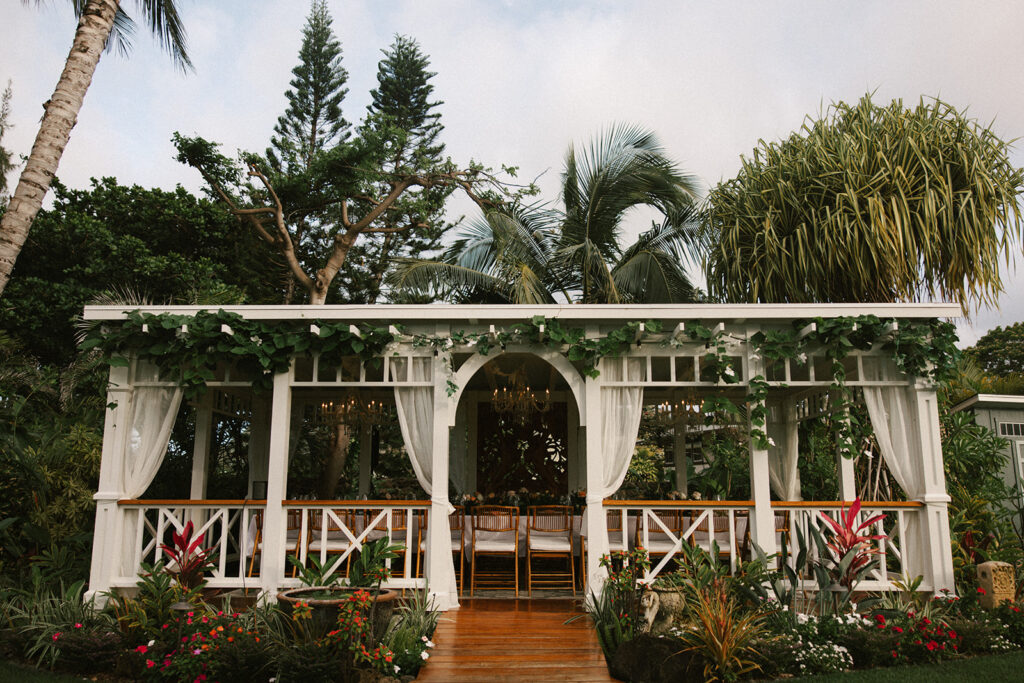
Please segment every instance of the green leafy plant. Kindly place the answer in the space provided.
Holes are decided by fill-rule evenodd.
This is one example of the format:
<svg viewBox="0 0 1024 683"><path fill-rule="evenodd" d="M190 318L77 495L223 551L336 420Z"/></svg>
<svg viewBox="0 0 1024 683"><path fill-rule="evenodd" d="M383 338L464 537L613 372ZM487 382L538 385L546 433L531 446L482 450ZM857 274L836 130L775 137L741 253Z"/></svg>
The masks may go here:
<svg viewBox="0 0 1024 683"><path fill-rule="evenodd" d="M389 538L385 537L364 544L362 549L351 565L348 578L348 585L354 587L370 588L374 587L378 592L381 583L390 577L390 570L387 566L386 561L398 558L400 552L406 548L402 543L392 544Z"/></svg>
<svg viewBox="0 0 1024 683"><path fill-rule="evenodd" d="M193 540L194 526L193 521L188 521L180 534L176 531L172 532L172 545L161 544L160 548L167 556L169 562L163 569L174 578L175 582L187 592L203 585L205 580L203 574L213 567L212 550L202 548L205 534L200 534Z"/></svg>
<svg viewBox="0 0 1024 683"><path fill-rule="evenodd" d="M681 639L686 646L683 650L698 654L705 660L704 675L706 681L736 681L743 675L761 669L756 660L755 642L765 633L765 615L759 611L745 610L729 595L724 580L718 579L704 586L691 586L687 607L688 612L694 620L693 626L682 631Z"/></svg>
<svg viewBox="0 0 1024 683"><path fill-rule="evenodd" d="M306 564L301 563L298 558L293 555L289 555L286 560L296 569L297 577L304 586L314 587L319 586L332 586L338 584L343 578L342 573L337 570L342 562L342 555L328 557L322 564L315 555L308 555Z"/></svg>
<svg viewBox="0 0 1024 683"><path fill-rule="evenodd" d="M862 532L884 518L884 514L874 515L857 525L857 516L861 508L861 502L858 496L849 508L842 508L838 522L826 515L821 516L827 526L825 530L827 547L835 553L830 562L839 584L848 591L853 591L857 584L869 569L872 558L881 553L880 549L872 545L872 541L883 540L887 537L883 534L866 534Z"/></svg>

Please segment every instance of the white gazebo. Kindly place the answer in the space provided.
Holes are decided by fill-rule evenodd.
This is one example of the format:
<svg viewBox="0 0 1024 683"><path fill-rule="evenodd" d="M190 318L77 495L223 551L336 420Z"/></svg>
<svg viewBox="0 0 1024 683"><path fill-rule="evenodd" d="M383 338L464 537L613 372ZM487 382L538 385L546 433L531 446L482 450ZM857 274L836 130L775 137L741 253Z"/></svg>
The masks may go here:
<svg viewBox="0 0 1024 683"><path fill-rule="evenodd" d="M936 389L916 347L928 344L927 326L960 314L960 306L941 304L826 305L448 305L160 307L89 306L84 313L107 352L120 359L111 366L89 594L133 587L142 562L155 562L170 531L195 521L217 562L207 579L209 587L256 588L268 595L296 583L286 557L327 556L330 533L341 540L340 553L357 553L372 528L387 528L396 540L418 549L416 520L449 520L451 486L464 492L476 489L478 409L492 397L478 377L494 359L544 366L554 401L564 402L569 489L585 489L586 574L589 587L600 589L603 575L598 560L609 551L609 518L631 531L616 536L617 547L658 537L668 543L647 578L662 570L684 543L717 541L734 566L744 545L776 553L782 518L789 529L831 515L857 496L854 463L858 450L835 457L842 501L802 501L797 465L799 421L826 411L843 412L854 399L866 406L879 451L906 500L865 502L866 512L887 514L876 530L886 534L863 590L885 590L903 576L923 576L922 590L954 589ZM613 501L632 458L644 405L670 404L684 397L727 399L748 415L751 501ZM392 405L423 496L413 500L296 500L287 491L291 447L302 427L302 411L329 398L360 394ZM207 499L209 432L217 415L237 415L248 423L249 489L244 500ZM426 524L422 577L411 551L393 569L392 587L428 587L442 610L459 606L450 530L444 522ZM189 499L140 500L159 470L183 396L195 409L195 442ZM208 372L159 363L161 350L198 339ZM366 493L370 474L369 437L360 452L360 491ZM835 358L836 330L846 330L855 344ZM662 523L666 509L685 513L686 524L674 529ZM685 447L675 452L677 471L685 472ZM345 512L356 510L365 522L353 524Z"/></svg>

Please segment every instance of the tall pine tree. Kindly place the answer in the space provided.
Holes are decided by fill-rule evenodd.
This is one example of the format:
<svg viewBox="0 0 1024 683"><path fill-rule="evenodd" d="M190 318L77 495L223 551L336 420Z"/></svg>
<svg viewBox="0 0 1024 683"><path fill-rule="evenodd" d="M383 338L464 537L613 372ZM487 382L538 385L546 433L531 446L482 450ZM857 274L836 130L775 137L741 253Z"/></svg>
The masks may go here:
<svg viewBox="0 0 1024 683"><path fill-rule="evenodd" d="M349 138L351 125L342 117L341 104L348 91L345 87L349 74L341 65L341 47L332 30L332 20L324 0L313 0L303 33L303 39L299 54L299 64L292 70L293 78L285 95L289 104L284 114L278 118L267 154L271 167L277 172L305 171L310 167L319 152L328 150Z"/></svg>
<svg viewBox="0 0 1024 683"><path fill-rule="evenodd" d="M377 184L382 191L395 178L439 167L443 162L444 145L438 139L443 129L438 108L444 102L432 100L434 88L430 81L436 73L429 71L429 60L412 37L397 35L378 66L378 87L370 92L372 98L361 132L364 139L372 142L379 151L382 176ZM442 235L451 226L444 221L444 201L452 191L451 187L416 188L406 193L382 218L382 222L392 231L375 235L360 246L359 258L350 260L352 271L347 281L352 295L369 303L375 303L380 296L381 282L391 260L397 257L422 254L439 248Z"/></svg>

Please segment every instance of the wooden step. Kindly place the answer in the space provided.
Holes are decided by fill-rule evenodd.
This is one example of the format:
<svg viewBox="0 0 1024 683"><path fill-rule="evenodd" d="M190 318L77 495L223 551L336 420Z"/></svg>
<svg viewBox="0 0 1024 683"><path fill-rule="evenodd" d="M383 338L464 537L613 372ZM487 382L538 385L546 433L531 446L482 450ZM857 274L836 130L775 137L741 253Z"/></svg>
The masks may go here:
<svg viewBox="0 0 1024 683"><path fill-rule="evenodd" d="M465 599L461 608L443 614L433 637L435 647L417 679L426 683L475 681L489 683L550 681L573 683L594 682L607 683L615 680L609 675L592 625L577 601L565 599L532 600L524 599Z"/></svg>

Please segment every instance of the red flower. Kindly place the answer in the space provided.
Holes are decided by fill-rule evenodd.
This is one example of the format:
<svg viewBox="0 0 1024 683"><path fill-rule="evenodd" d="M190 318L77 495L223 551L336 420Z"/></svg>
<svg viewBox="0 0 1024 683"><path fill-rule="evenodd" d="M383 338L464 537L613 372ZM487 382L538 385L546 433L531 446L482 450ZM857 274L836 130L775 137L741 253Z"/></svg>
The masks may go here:
<svg viewBox="0 0 1024 683"><path fill-rule="evenodd" d="M903 629L902 628L898 626L894 626L893 629L896 632L901 634L903 633Z"/></svg>
<svg viewBox="0 0 1024 683"><path fill-rule="evenodd" d="M938 646L938 644L934 641L929 641L926 646L929 651L934 651Z"/></svg>
<svg viewBox="0 0 1024 683"><path fill-rule="evenodd" d="M155 662L152 660L148 659L147 658L146 663L147 668L152 668L155 666Z"/></svg>
<svg viewBox="0 0 1024 683"><path fill-rule="evenodd" d="M898 656L896 651L894 649L891 653L893 658L897 658Z"/></svg>
<svg viewBox="0 0 1024 683"><path fill-rule="evenodd" d="M62 634L62 632L55 632L52 637L53 641L55 642L59 639Z"/></svg>
<svg viewBox="0 0 1024 683"><path fill-rule="evenodd" d="M135 648L135 652L142 654L145 654L149 648L145 645L141 645Z"/></svg>
<svg viewBox="0 0 1024 683"><path fill-rule="evenodd" d="M977 593L981 595L985 595L986 593L985 589L978 587L977 589Z"/></svg>

